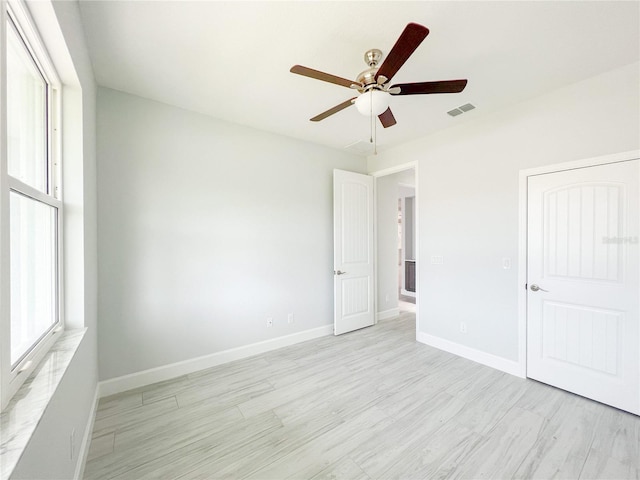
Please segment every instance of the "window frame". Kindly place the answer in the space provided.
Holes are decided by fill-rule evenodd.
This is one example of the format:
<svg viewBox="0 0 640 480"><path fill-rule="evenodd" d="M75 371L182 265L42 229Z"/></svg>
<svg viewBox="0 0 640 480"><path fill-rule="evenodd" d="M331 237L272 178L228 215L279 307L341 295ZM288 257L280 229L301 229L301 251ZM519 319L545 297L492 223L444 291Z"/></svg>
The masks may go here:
<svg viewBox="0 0 640 480"><path fill-rule="evenodd" d="M0 9L0 89L0 188L0 252L3 259L0 266L0 411L4 410L16 392L50 350L64 330L64 298L63 245L64 207L62 195L61 144L61 115L62 85L51 60L25 3L21 0L4 0ZM11 332L10 233L10 214L9 201L11 191L53 207L56 213L55 306L55 322L13 366L11 360ZM7 79L6 75L8 38L9 29L14 28L46 83L46 183L46 193L9 175L7 149Z"/></svg>

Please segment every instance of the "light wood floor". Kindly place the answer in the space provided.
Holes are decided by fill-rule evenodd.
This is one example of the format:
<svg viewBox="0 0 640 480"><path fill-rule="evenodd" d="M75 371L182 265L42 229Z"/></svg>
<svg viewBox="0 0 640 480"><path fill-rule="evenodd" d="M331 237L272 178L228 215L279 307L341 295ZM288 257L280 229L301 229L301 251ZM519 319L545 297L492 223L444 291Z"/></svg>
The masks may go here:
<svg viewBox="0 0 640 480"><path fill-rule="evenodd" d="M338 337L326 337L100 400L85 476L90 479L196 478L317 479L546 478L638 478L640 474L640 418L533 381L520 379L415 342L415 316L406 313L398 319L384 321L374 327Z"/></svg>

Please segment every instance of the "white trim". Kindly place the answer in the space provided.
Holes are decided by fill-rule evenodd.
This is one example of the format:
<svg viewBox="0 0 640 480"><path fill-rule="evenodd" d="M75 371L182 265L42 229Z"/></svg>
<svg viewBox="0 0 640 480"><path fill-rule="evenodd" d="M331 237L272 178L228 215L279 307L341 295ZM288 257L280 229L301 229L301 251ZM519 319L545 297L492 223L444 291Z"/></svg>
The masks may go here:
<svg viewBox="0 0 640 480"><path fill-rule="evenodd" d="M541 166L520 171L520 175L530 176L569 170L614 163L638 159L640 156L640 150L633 150L629 151L572 161L555 164Z"/></svg>
<svg viewBox="0 0 640 480"><path fill-rule="evenodd" d="M521 373L520 366L518 362L499 357L489 353L478 350L425 333L419 331L417 341L430 346L475 362L504 372L518 377L525 378Z"/></svg>
<svg viewBox="0 0 640 480"><path fill-rule="evenodd" d="M526 377L527 327L527 293L525 289L527 278L527 205L528 193L527 189L528 177L538 175L588 167L628 161L640 158L640 149L579 160L554 164L519 171L519 216L518 275L518 369L521 377Z"/></svg>
<svg viewBox="0 0 640 480"><path fill-rule="evenodd" d="M376 325L378 321L378 311L379 307L378 298L378 190L377 179L373 176L373 251L373 265L374 269L373 276L374 314L375 312L374 319Z"/></svg>
<svg viewBox="0 0 640 480"><path fill-rule="evenodd" d="M380 312L379 311L376 315L376 321L379 321L397 317L400 315L400 311L399 306L395 308L390 309Z"/></svg>
<svg viewBox="0 0 640 480"><path fill-rule="evenodd" d="M8 176L9 189L40 202L53 207L61 211L63 207L62 201L52 196L42 192L14 177Z"/></svg>
<svg viewBox="0 0 640 480"><path fill-rule="evenodd" d="M412 292L407 290L404 288L401 289L401 294L405 296L407 296L415 298L417 297L416 292Z"/></svg>
<svg viewBox="0 0 640 480"><path fill-rule="evenodd" d="M525 289L527 281L527 213L528 209L527 200L528 196L527 187L527 175L521 170L519 178L519 201L518 224L518 253L517 266L518 270L517 274L518 282L517 288L518 294L518 305L517 309L518 313L518 359L520 376L526 377L527 338L526 311L527 313L527 293Z"/></svg>
<svg viewBox="0 0 640 480"><path fill-rule="evenodd" d="M9 241L9 230L10 226L9 219L10 212L9 205L9 188L7 170L7 145L6 110L6 75L2 72L6 72L6 49L3 45L6 41L7 11L4 2L0 2L0 260L0 311L0 412L8 403L14 392L9 386L10 374L10 310L9 306L10 298L10 268L9 261L4 260L10 258Z"/></svg>
<svg viewBox="0 0 640 480"><path fill-rule="evenodd" d="M416 339L418 339L420 319L419 311L420 305L420 299L418 295L420 291L420 242L420 209L419 205L420 201L419 187L419 166L418 162L412 162L414 170L415 195L414 206L414 226L415 232L414 259L416 264L415 275L415 306L416 318L415 331Z"/></svg>
<svg viewBox="0 0 640 480"><path fill-rule="evenodd" d="M331 324L280 337L211 354L122 376L99 382L99 394L100 398L123 392L132 389L175 378L187 374L192 373L219 365L253 356L317 338L333 334L333 325Z"/></svg>
<svg viewBox="0 0 640 480"><path fill-rule="evenodd" d="M27 43L27 47L36 64L43 74L47 82L57 88L61 85L59 77L44 43L26 4L26 0L7 0L7 6L9 11L15 22L14 22L19 34L24 37Z"/></svg>
<svg viewBox="0 0 640 480"><path fill-rule="evenodd" d="M412 169L415 169L417 175L417 170L418 164L415 160L407 163L391 167L384 169L371 172L368 174L374 177L380 177L385 176L404 171ZM416 174L416 190L417 188L417 176Z"/></svg>
<svg viewBox="0 0 640 480"><path fill-rule="evenodd" d="M97 384L95 390L94 397L82 440L76 461L76 467L73 479L78 480L84 478L84 472L89 451L95 419L97 407L99 400L99 384Z"/></svg>

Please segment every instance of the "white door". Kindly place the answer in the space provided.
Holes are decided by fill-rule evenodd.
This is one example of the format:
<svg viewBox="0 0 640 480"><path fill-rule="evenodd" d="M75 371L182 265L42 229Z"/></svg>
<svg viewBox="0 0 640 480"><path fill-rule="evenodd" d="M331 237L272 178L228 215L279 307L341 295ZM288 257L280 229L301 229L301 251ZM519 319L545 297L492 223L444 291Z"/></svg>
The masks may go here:
<svg viewBox="0 0 640 480"><path fill-rule="evenodd" d="M348 171L334 170L334 334L338 335L374 324L374 301L373 288L374 282L373 203L373 177Z"/></svg>
<svg viewBox="0 0 640 480"><path fill-rule="evenodd" d="M640 290L639 227L639 160L634 160L529 177L528 184L527 376L540 381L633 413L640 414L640 339L639 316Z"/></svg>

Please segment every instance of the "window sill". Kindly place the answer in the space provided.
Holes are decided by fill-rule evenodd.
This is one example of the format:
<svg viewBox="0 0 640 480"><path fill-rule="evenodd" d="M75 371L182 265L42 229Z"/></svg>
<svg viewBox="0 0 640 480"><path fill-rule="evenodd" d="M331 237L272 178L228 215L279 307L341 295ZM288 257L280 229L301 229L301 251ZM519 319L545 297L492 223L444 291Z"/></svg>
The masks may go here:
<svg viewBox="0 0 640 480"><path fill-rule="evenodd" d="M86 329L66 330L45 356L42 361L20 388L0 416L0 479L6 479L11 475L42 417L58 386L63 376L67 370L85 334Z"/></svg>

